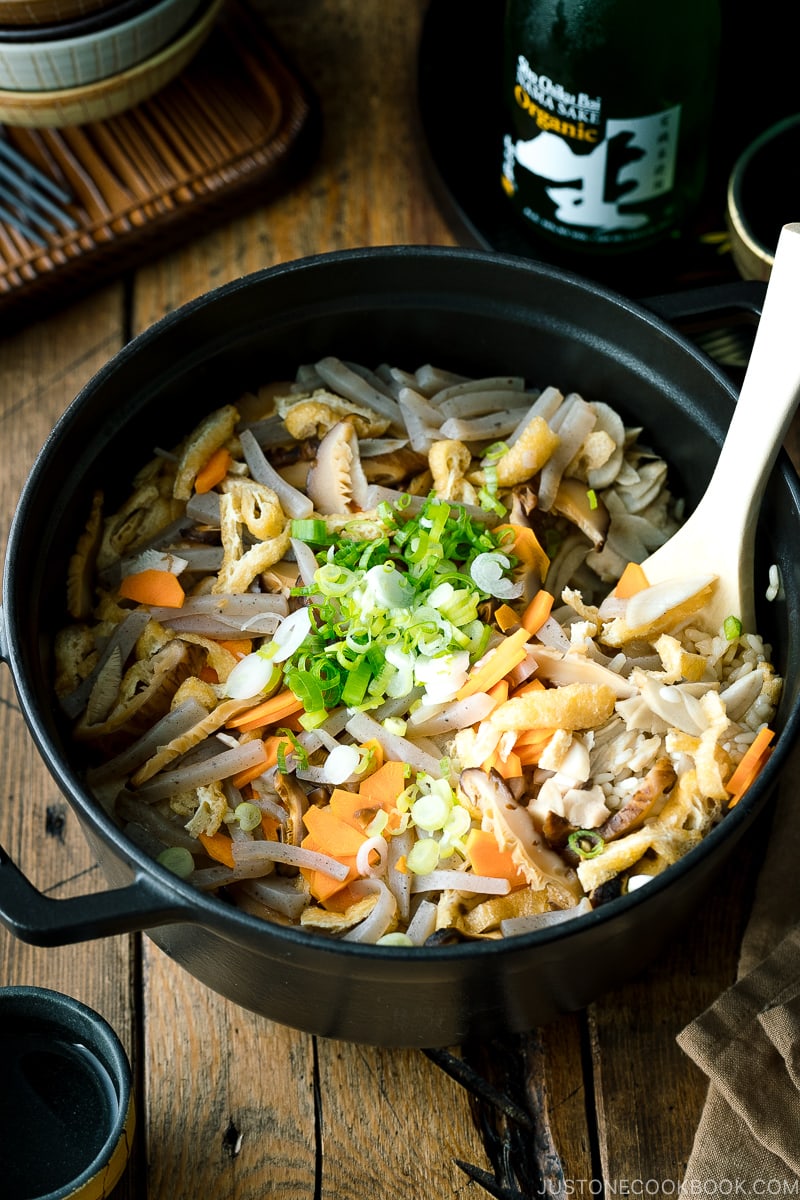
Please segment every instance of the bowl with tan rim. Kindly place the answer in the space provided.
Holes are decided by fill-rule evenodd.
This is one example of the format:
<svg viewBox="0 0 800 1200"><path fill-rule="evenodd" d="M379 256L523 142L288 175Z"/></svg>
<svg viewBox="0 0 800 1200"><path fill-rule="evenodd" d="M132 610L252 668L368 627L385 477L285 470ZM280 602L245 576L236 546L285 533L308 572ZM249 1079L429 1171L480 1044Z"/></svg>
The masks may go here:
<svg viewBox="0 0 800 1200"><path fill-rule="evenodd" d="M55 128L107 119L145 100L165 86L188 65L209 35L225 0L206 0L198 11L194 0L163 0L149 15L160 9L166 17L169 12L171 25L175 17L189 15L166 42L143 58L93 80L62 87L45 87L39 90L0 89L0 122L14 126ZM128 42L135 59L134 42ZM94 59L90 53L87 62Z"/></svg>

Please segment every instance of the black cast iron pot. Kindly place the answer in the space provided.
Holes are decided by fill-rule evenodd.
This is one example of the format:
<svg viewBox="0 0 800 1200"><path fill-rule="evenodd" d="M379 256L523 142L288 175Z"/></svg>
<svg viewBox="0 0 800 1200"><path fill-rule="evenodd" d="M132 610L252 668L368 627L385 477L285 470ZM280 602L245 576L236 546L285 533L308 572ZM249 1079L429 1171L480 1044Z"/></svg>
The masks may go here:
<svg viewBox="0 0 800 1200"><path fill-rule="evenodd" d="M798 727L800 631L792 617L800 607L800 496L792 467L783 454L763 500L757 571L764 582L771 562L780 566L784 594L759 612L759 629L769 640L786 683L778 721L781 731L773 757L747 796L693 852L648 886L565 925L514 939L411 950L340 943L256 919L181 882L128 841L88 793L52 696L51 639L60 622L67 562L94 488L102 484L112 505L126 497L129 481L155 445L173 445L205 412L327 353L374 366L383 360L412 370L427 360L462 373L521 373L538 386L552 383L608 402L648 431L650 442L673 467L672 488L694 506L709 479L735 400L735 387L704 355L648 310L552 268L484 253L443 248L394 248L345 252L278 266L224 286L172 313L130 343L89 382L53 430L30 475L13 523L5 568L0 652L11 668L25 718L42 755L74 809L111 886L100 895L55 902L39 894L0 851L0 919L19 937L38 944L57 944L143 928L161 948L201 981L244 1007L308 1032L365 1043L432 1047L544 1023L559 1012L578 1009L644 966L696 910L716 874L764 807Z"/></svg>

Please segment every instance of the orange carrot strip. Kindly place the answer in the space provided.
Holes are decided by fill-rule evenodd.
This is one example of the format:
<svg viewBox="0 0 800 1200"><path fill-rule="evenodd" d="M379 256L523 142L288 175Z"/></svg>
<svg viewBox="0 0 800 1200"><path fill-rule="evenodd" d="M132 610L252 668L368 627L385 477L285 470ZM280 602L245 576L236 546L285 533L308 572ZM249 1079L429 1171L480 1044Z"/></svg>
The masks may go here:
<svg viewBox="0 0 800 1200"><path fill-rule="evenodd" d="M231 868L235 867L232 851L232 840L226 833L218 832L212 835L200 833L199 839L209 857Z"/></svg>
<svg viewBox="0 0 800 1200"><path fill-rule="evenodd" d="M512 671L526 656L525 645L531 635L526 629L522 628L508 636L489 654L481 665L473 668L466 681L457 693L456 698L461 700L492 687Z"/></svg>
<svg viewBox="0 0 800 1200"><path fill-rule="evenodd" d="M257 704L234 717L227 723L227 727L242 729L255 728L261 725L273 724L302 710L304 705L289 689L285 689L274 696Z"/></svg>
<svg viewBox="0 0 800 1200"><path fill-rule="evenodd" d="M361 747L364 751L371 752L372 756L371 762L372 768L372 773L375 773L379 768L383 766L385 759L385 752L379 740L372 738L361 744Z"/></svg>
<svg viewBox="0 0 800 1200"><path fill-rule="evenodd" d="M341 819L329 806L321 807L311 806L302 817L308 832L314 839L321 851L337 859L355 856L367 836L362 831L357 829L349 822Z"/></svg>
<svg viewBox="0 0 800 1200"><path fill-rule="evenodd" d="M498 705L504 702L508 699L509 691L509 685L507 679L501 679L498 683L487 689L487 693Z"/></svg>
<svg viewBox="0 0 800 1200"><path fill-rule="evenodd" d="M303 709L287 717L280 722L281 727L294 732L304 732L304 727L300 720Z"/></svg>
<svg viewBox="0 0 800 1200"><path fill-rule="evenodd" d="M238 659L245 657L252 651L252 639L239 639L237 640L225 640L218 643L221 647L227 650Z"/></svg>
<svg viewBox="0 0 800 1200"><path fill-rule="evenodd" d="M524 745L515 750L517 756L521 767L522 768L538 765L541 757L546 747L546 745Z"/></svg>
<svg viewBox="0 0 800 1200"><path fill-rule="evenodd" d="M345 789L335 788L331 794L328 807L337 818L356 829L359 833L364 834L364 826L372 817L368 817L366 822L357 815L363 810L378 807L374 802L367 802L360 792L352 792Z"/></svg>
<svg viewBox="0 0 800 1200"><path fill-rule="evenodd" d="M519 756L514 750L507 755L505 759L498 755L495 765L497 771L506 780L522 777L522 764Z"/></svg>
<svg viewBox="0 0 800 1200"><path fill-rule="evenodd" d="M365 833L365 827L373 818L377 809L381 808L388 813L389 819L386 827L389 832L397 831L400 823L400 814L394 809L394 800L387 797L382 804L376 799L365 797L361 792L350 792L344 789L334 789L330 797L329 806L336 816L352 826L361 833Z"/></svg>
<svg viewBox="0 0 800 1200"><path fill-rule="evenodd" d="M339 885L338 889L321 901L322 904L325 909L332 912L343 913L356 902L363 899L363 894L356 892L347 881L344 885Z"/></svg>
<svg viewBox="0 0 800 1200"><path fill-rule="evenodd" d="M119 592L120 597L142 604L158 607L182 608L185 598L185 592L176 576L169 572L150 568L124 577L120 583Z"/></svg>
<svg viewBox="0 0 800 1200"><path fill-rule="evenodd" d="M726 789L731 793L730 808L736 805L753 782L772 753L770 744L774 737L774 731L765 726L758 733L726 784Z"/></svg>
<svg viewBox="0 0 800 1200"><path fill-rule="evenodd" d="M504 633L520 624L520 619L517 613L509 605L503 604L497 610L494 615L495 622L503 633Z"/></svg>
<svg viewBox="0 0 800 1200"><path fill-rule="evenodd" d="M650 586L644 571L638 563L629 562L623 571L613 592L614 596L620 599L627 599Z"/></svg>
<svg viewBox="0 0 800 1200"><path fill-rule="evenodd" d="M518 697L527 694L531 692L545 690L545 684L539 679L535 678L525 682L513 691L513 696Z"/></svg>
<svg viewBox="0 0 800 1200"><path fill-rule="evenodd" d="M244 769L231 777L231 781L235 787L240 788L262 775L269 765L266 756L265 751L262 761ZM262 750L265 750L262 742Z"/></svg>
<svg viewBox="0 0 800 1200"><path fill-rule="evenodd" d="M264 834L265 839L269 841L277 841L280 824L276 818L270 814L263 812L261 819L261 828Z"/></svg>
<svg viewBox="0 0 800 1200"><path fill-rule="evenodd" d="M526 881L514 862L510 851L500 849L494 836L491 832L480 829L472 829L466 839L466 851L474 874L506 879L514 886L523 886Z"/></svg>
<svg viewBox="0 0 800 1200"><path fill-rule="evenodd" d="M513 748L516 750L523 746L528 746L545 745L551 738L555 732L555 729L533 729L519 732Z"/></svg>
<svg viewBox="0 0 800 1200"><path fill-rule="evenodd" d="M538 568L541 579L545 578L551 561L530 527L511 523L496 526L494 532L502 534L506 531L511 531L514 539L502 540L501 549L506 549L526 566L530 568Z"/></svg>
<svg viewBox="0 0 800 1200"><path fill-rule="evenodd" d="M195 491L199 494L207 493L220 483L226 476L232 461L230 453L223 447L219 447L210 457L198 473L195 480Z"/></svg>
<svg viewBox="0 0 800 1200"><path fill-rule="evenodd" d="M495 768L498 757L497 748L491 752L491 754L480 764L482 770L488 774Z"/></svg>
<svg viewBox="0 0 800 1200"><path fill-rule="evenodd" d="M512 751L504 758L500 755L499 751L495 749L481 765L482 769L487 773L494 769L503 779L519 778L522 774L522 767L519 755Z"/></svg>
<svg viewBox="0 0 800 1200"><path fill-rule="evenodd" d="M523 614L521 621L522 626L531 636L537 632L549 617L551 612L554 601L553 595L544 589L539 589L527 606Z"/></svg>
<svg viewBox="0 0 800 1200"><path fill-rule="evenodd" d="M314 898L327 905L329 898L347 888L348 884L358 877L356 866L356 855L338 857L338 861L342 863L348 867L348 874L344 880L339 880L321 871L307 868L301 868L301 873L308 883L310 891ZM309 833L301 842L302 848L321 853L329 853L328 847Z"/></svg>
<svg viewBox="0 0 800 1200"><path fill-rule="evenodd" d="M313 871L303 868L301 872L308 882L310 894L327 908L339 911L338 905L331 903L331 899L348 887L348 884L359 877L355 867L355 858L348 860L339 860L348 863L350 870L344 882L327 875L320 871ZM318 849L312 844L307 844L304 839L303 847L309 849ZM343 905L346 909L352 903L352 899Z"/></svg>
<svg viewBox="0 0 800 1200"><path fill-rule="evenodd" d="M377 771L363 780L359 787L360 806L380 806L388 811L394 807L397 799L407 786L406 767L404 763L394 760L387 760Z"/></svg>

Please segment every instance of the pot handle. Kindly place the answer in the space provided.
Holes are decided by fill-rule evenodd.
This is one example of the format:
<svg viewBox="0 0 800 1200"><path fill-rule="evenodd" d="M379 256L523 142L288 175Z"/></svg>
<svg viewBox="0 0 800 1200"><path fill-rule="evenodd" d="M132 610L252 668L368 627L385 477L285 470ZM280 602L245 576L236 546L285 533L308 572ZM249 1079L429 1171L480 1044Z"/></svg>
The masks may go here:
<svg viewBox="0 0 800 1200"><path fill-rule="evenodd" d="M695 322L732 313L740 313L747 317L758 319L761 315L767 285L761 282L741 280L729 283L702 286L697 288L651 296L641 300L644 306L669 323L681 326L689 322Z"/></svg>
<svg viewBox="0 0 800 1200"><path fill-rule="evenodd" d="M138 874L132 883L124 887L60 900L44 895L33 886L0 846L0 923L21 941L40 946L55 946L76 943L116 934L133 932L178 921L196 920L191 905L182 903L166 891L162 892L150 877Z"/></svg>

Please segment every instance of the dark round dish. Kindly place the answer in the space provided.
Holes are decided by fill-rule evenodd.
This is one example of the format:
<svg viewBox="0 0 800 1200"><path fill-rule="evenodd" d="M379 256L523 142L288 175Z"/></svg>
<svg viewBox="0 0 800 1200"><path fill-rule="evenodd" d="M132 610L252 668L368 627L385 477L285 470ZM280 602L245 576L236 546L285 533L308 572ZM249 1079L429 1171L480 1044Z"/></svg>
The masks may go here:
<svg viewBox="0 0 800 1200"><path fill-rule="evenodd" d="M578 1009L641 969L696 911L712 881L765 806L798 728L800 630L792 616L800 606L800 494L794 471L783 454L766 490L758 536L760 577L775 563L782 573L782 595L759 609L758 623L785 680L775 753L745 798L696 849L649 885L570 922L511 939L414 950L337 942L257 919L178 880L126 839L85 788L73 748L53 704L51 643L62 618L65 570L95 487L104 486L111 503L123 499L135 469L156 445L173 445L204 413L327 353L376 366L382 360L412 369L428 360L462 373L521 373L536 385L556 384L614 404L630 424L643 425L654 448L672 465L672 488L695 506L710 476L735 400L734 386L702 353L646 309L581 279L540 264L478 251L400 246L341 252L273 267L219 288L170 314L130 343L88 383L55 427L32 470L13 521L5 567L0 649L12 672L25 718L42 755L75 811L113 889L101 895L57 904L39 895L0 851L0 919L20 937L46 945L142 927L175 960L206 984L248 1009L312 1033L364 1043L434 1047L544 1023L560 1012Z"/></svg>
<svg viewBox="0 0 800 1200"><path fill-rule="evenodd" d="M746 149L735 163L728 184L726 219L731 236L733 260L743 278L766 281L770 275L782 226L795 213L800 202L800 114L781 121L764 132Z"/></svg>
<svg viewBox="0 0 800 1200"><path fill-rule="evenodd" d="M0 1109L4 1131L0 1151L4 1200L67 1200L88 1200L109 1194L127 1167L135 1124L130 1063L115 1032L99 1014L68 995L45 988L19 986L0 988L0 1025L4 1067L0 1089Z"/></svg>

